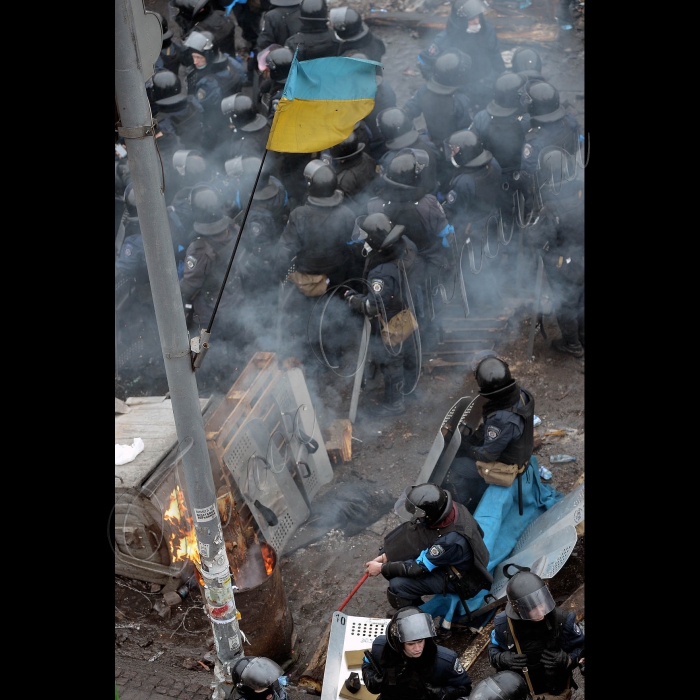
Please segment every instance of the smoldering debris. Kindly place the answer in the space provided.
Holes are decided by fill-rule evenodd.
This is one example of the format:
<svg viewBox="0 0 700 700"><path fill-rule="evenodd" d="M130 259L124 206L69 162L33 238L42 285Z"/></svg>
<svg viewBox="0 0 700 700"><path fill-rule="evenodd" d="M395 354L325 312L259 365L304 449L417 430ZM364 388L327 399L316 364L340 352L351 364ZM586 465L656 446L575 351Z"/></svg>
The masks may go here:
<svg viewBox="0 0 700 700"><path fill-rule="evenodd" d="M373 484L357 483L339 483L331 487L323 496L317 497L313 503L307 524L300 528L294 537L289 540L283 554L288 555L300 548L306 547L322 538L332 530L343 530L345 537L351 537L357 535L390 511L397 499L384 489L377 489Z"/></svg>

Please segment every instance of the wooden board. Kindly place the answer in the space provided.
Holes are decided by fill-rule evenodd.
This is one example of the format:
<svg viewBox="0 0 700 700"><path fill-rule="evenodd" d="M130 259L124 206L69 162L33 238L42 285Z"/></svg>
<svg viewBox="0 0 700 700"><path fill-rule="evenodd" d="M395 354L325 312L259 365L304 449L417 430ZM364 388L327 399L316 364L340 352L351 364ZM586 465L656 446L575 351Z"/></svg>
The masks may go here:
<svg viewBox="0 0 700 700"><path fill-rule="evenodd" d="M127 488L138 488L146 477L178 443L171 400L164 397L129 397L126 402L130 412L115 414L115 444L131 445L137 436L144 441L144 449L133 461L115 467L118 485ZM202 412L208 407L211 398L200 398L200 405Z"/></svg>

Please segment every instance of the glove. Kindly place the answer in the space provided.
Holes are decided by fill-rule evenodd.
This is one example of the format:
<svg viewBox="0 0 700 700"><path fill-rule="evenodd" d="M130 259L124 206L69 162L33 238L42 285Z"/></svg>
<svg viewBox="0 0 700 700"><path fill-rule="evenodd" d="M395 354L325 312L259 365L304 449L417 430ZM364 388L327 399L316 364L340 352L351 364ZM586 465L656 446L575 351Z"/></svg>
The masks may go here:
<svg viewBox="0 0 700 700"><path fill-rule="evenodd" d="M542 663L546 670L552 671L567 668L571 662L571 657L563 650L562 649L555 651L545 650L542 654L541 659Z"/></svg>
<svg viewBox="0 0 700 700"><path fill-rule="evenodd" d="M522 670L527 667L527 655L515 653L511 651L507 651L500 654L498 658L498 665L504 669L509 670Z"/></svg>
<svg viewBox="0 0 700 700"><path fill-rule="evenodd" d="M360 296L355 294L351 294L345 298L349 306L354 310L360 312L362 311L363 301Z"/></svg>
<svg viewBox="0 0 700 700"><path fill-rule="evenodd" d="M424 685L429 700L456 700L464 695L463 689L457 688L449 688L434 686L426 682Z"/></svg>

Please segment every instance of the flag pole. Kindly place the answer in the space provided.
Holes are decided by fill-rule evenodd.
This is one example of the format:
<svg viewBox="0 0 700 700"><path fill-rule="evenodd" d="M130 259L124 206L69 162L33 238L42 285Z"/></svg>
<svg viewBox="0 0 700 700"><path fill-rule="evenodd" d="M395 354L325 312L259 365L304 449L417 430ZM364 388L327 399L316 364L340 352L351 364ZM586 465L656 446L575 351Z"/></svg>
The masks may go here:
<svg viewBox="0 0 700 700"><path fill-rule="evenodd" d="M216 314L232 265L247 219L257 185L260 178L268 150L266 148L264 152L254 185L249 198L239 233L235 244L232 253L218 296L213 312L206 330L207 336L211 333L214 318Z"/></svg>

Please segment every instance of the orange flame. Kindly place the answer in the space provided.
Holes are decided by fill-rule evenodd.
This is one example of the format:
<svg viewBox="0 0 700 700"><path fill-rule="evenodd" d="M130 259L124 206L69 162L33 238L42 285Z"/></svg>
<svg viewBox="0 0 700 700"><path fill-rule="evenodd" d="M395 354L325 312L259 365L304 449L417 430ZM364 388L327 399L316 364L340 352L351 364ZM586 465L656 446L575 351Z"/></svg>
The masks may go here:
<svg viewBox="0 0 700 700"><path fill-rule="evenodd" d="M260 543L261 550L266 571L267 575L271 575L274 567L274 550L265 543Z"/></svg>
<svg viewBox="0 0 700 700"><path fill-rule="evenodd" d="M193 522L189 514L185 503L183 494L178 485L171 492L169 508L164 512L164 519L173 527L168 543L171 555L173 561L189 559L199 568L200 560Z"/></svg>

